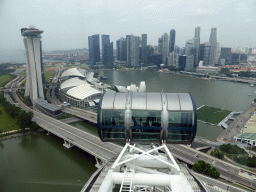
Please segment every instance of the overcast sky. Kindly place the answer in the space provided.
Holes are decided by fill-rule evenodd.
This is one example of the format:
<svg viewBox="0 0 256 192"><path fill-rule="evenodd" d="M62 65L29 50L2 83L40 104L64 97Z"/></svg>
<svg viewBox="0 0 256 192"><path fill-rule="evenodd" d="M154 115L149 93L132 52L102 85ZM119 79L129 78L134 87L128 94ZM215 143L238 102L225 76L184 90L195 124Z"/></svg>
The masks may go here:
<svg viewBox="0 0 256 192"><path fill-rule="evenodd" d="M53 50L83 48L88 48L88 36L95 34L110 34L110 41L113 41L116 46L116 40L129 34L133 34L139 36L144 33L148 34L148 44L157 45L158 38L166 32L169 34L171 29L176 29L176 44L180 46L184 46L186 40L191 39L194 35L194 30L197 26L201 27L201 43L209 41L210 31L212 27L217 27L217 40L223 46L256 47L256 0L108 0L24 0L20 1L16 0L0 0L0 22L1 26L0 35L0 48L5 50L16 49L24 49L20 28L27 27L31 24L45 32L42 34L43 50Z"/></svg>

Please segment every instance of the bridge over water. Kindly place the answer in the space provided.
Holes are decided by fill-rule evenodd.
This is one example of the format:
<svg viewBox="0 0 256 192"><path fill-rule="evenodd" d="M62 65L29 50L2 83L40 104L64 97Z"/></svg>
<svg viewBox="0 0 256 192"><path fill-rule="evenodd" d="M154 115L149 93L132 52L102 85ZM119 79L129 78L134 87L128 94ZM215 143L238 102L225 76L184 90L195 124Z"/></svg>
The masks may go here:
<svg viewBox="0 0 256 192"><path fill-rule="evenodd" d="M73 147L71 146L76 146L87 152L92 155L104 161L107 161L117 156L121 151L123 147L112 143L104 143L97 137L93 135L83 131L70 125L43 114L40 112L31 109L24 104L20 101L16 94L13 94L15 98L19 103L20 108L21 107L27 111L31 111L35 114L33 120L35 120L39 126L51 133L63 139L66 145L66 146Z"/></svg>

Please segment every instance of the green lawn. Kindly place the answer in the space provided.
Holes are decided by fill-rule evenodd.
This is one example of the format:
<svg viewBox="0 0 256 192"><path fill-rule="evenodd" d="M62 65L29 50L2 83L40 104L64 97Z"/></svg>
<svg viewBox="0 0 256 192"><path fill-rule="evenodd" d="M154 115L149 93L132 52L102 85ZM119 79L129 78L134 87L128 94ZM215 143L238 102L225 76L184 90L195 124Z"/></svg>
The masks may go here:
<svg viewBox="0 0 256 192"><path fill-rule="evenodd" d="M13 118L12 118L7 114L2 106L0 106L0 111L1 109L0 116L0 130L1 132L5 132L19 129L19 125L18 127L16 120Z"/></svg>
<svg viewBox="0 0 256 192"><path fill-rule="evenodd" d="M220 123L223 119L231 113L231 111L223 109L208 106L204 106L197 111L197 116L198 120L199 120L211 123L216 124Z"/></svg>
<svg viewBox="0 0 256 192"><path fill-rule="evenodd" d="M20 75L26 76L27 73L25 72L21 72L17 74Z"/></svg>
<svg viewBox="0 0 256 192"><path fill-rule="evenodd" d="M17 76L13 75L7 74L9 75L4 75L0 76L0 87L4 87L7 83L16 78L16 77Z"/></svg>
<svg viewBox="0 0 256 192"><path fill-rule="evenodd" d="M55 71L56 70L52 70L50 71L44 71L45 79L46 82L49 82L50 77L54 75Z"/></svg>

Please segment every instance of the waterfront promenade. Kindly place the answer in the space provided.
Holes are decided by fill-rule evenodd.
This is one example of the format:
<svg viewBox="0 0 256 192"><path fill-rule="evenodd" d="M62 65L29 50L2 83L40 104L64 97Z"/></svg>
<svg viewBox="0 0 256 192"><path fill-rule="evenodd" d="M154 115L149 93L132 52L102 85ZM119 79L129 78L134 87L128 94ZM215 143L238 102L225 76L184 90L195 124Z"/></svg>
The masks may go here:
<svg viewBox="0 0 256 192"><path fill-rule="evenodd" d="M235 136L242 133L242 130L247 121L252 115L256 109L256 108L255 104L251 104L250 107L249 107L242 112L227 128L227 129L224 130L217 138L218 141L233 142L234 142L234 136Z"/></svg>

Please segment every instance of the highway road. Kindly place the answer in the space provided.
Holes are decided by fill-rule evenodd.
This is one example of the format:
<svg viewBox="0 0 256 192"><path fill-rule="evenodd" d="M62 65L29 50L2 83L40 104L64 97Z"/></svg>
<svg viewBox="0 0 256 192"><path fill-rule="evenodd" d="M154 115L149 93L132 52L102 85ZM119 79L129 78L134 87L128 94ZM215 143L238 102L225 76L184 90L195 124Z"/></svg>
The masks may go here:
<svg viewBox="0 0 256 192"><path fill-rule="evenodd" d="M193 172L196 177L205 183L208 188L211 192L216 191L220 191L220 190L224 191L228 191L227 190L231 192L247 192L247 190L242 189L226 183L220 181L209 177L207 177L201 174L194 172Z"/></svg>
<svg viewBox="0 0 256 192"><path fill-rule="evenodd" d="M177 158L193 165L193 164L198 162L198 160L203 160L208 163L219 171L221 175L219 175L223 178L232 182L242 183L243 184L256 189L256 182L252 180L246 178L239 175L238 174L240 170L240 167L230 164L213 157L189 147L184 145L169 145L170 147L169 149L173 156Z"/></svg>
<svg viewBox="0 0 256 192"><path fill-rule="evenodd" d="M33 119L37 122L39 126L60 137L87 152L100 159L105 161L109 160L118 156L121 151L123 147L120 146L112 143L104 143L97 137L81 130L74 127L68 124L62 122L43 114L43 113L36 111L31 109L21 102L15 93L14 94L14 98L19 102L19 106L25 110L27 111L31 111L35 114Z"/></svg>
<svg viewBox="0 0 256 192"><path fill-rule="evenodd" d="M67 113L72 114L76 116L85 120L87 120L93 123L97 124L97 113L91 112L86 110L78 109L80 108L71 107L69 108L65 108L63 111Z"/></svg>

